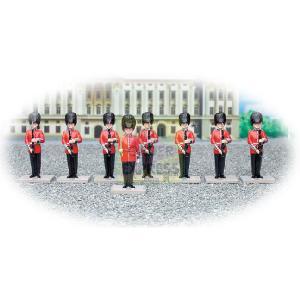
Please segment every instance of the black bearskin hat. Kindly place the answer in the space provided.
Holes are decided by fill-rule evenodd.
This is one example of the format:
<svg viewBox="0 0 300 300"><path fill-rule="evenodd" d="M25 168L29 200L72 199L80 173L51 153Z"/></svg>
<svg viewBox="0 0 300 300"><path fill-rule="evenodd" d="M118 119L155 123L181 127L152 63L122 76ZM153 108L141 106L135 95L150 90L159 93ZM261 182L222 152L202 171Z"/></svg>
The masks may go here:
<svg viewBox="0 0 300 300"><path fill-rule="evenodd" d="M190 122L190 114L188 113L181 113L179 116L179 123L180 125L184 123L187 123L189 126Z"/></svg>
<svg viewBox="0 0 300 300"><path fill-rule="evenodd" d="M154 118L153 113L149 112L146 112L142 114L142 124L147 123L153 124Z"/></svg>
<svg viewBox="0 0 300 300"><path fill-rule="evenodd" d="M76 126L77 122L77 117L76 113L72 112L70 112L66 114L65 117L65 121L66 125L71 124L69 123L74 123Z"/></svg>
<svg viewBox="0 0 300 300"><path fill-rule="evenodd" d="M253 126L254 123L262 123L263 121L263 117L261 113L259 112L253 112L250 117L250 122Z"/></svg>
<svg viewBox="0 0 300 300"><path fill-rule="evenodd" d="M226 114L222 112L218 112L220 113L216 113L214 116L214 124L217 125L219 123L224 123L225 125L226 121Z"/></svg>
<svg viewBox="0 0 300 300"><path fill-rule="evenodd" d="M115 123L115 117L114 113L105 113L103 116L103 121L104 125L106 125L110 123L110 124L114 125Z"/></svg>
<svg viewBox="0 0 300 300"><path fill-rule="evenodd" d="M136 121L133 115L129 114L122 116L122 129L124 130L126 128L130 128L134 129L136 125Z"/></svg>
<svg viewBox="0 0 300 300"><path fill-rule="evenodd" d="M35 123L37 123L39 126L41 119L41 117L39 113L35 112L31 113L30 113L28 117L28 120L30 124Z"/></svg>

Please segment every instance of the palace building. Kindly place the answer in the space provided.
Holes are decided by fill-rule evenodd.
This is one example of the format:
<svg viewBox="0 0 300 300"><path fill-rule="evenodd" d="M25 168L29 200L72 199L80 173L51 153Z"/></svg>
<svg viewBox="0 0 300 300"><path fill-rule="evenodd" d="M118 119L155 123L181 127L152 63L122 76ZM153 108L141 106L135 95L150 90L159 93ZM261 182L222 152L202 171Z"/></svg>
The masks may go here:
<svg viewBox="0 0 300 300"><path fill-rule="evenodd" d="M237 91L227 86L188 80L147 80L121 79L84 85L78 85L52 95L47 95L43 100L33 104L30 108L23 112L22 116L12 121L10 132L16 135L24 133L28 126L28 114L33 111L37 111L42 115L41 127L47 135L60 135L65 127L64 118L65 113L72 111L76 112L78 116L78 123L77 127L81 132L84 138L99 138L103 126L102 115L106 112L113 112L116 116L116 129L121 132L121 119L123 115L129 113L135 116L137 120L137 133L141 128L141 116L143 112L150 111L154 114L155 120L153 127L161 137L173 137L179 127L178 116L181 112L188 112L191 116L191 125L198 138L208 139L213 128L213 117L216 112L225 112L227 116L227 127L233 138L239 138L239 95Z"/></svg>

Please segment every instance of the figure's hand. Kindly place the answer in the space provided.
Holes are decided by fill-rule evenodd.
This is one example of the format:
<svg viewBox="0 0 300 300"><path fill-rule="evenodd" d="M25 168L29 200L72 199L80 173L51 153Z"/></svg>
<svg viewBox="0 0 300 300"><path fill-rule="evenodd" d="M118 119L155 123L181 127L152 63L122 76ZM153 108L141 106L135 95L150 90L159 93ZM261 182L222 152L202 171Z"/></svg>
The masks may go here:
<svg viewBox="0 0 300 300"><path fill-rule="evenodd" d="M260 140L259 138L259 143L263 143L265 140L265 138L261 138Z"/></svg>
<svg viewBox="0 0 300 300"><path fill-rule="evenodd" d="M72 152L70 149L67 149L68 152L71 156Z"/></svg>
<svg viewBox="0 0 300 300"><path fill-rule="evenodd" d="M106 148L104 148L104 150L107 154L108 153L108 149Z"/></svg>
<svg viewBox="0 0 300 300"><path fill-rule="evenodd" d="M218 149L219 152L222 156L222 150L220 149Z"/></svg>
<svg viewBox="0 0 300 300"><path fill-rule="evenodd" d="M71 144L74 144L75 143L75 139L73 139L69 140L70 145Z"/></svg>
<svg viewBox="0 0 300 300"><path fill-rule="evenodd" d="M257 149L256 148L256 153L259 154L261 152Z"/></svg>
<svg viewBox="0 0 300 300"><path fill-rule="evenodd" d="M187 140L184 140L185 145L186 144L190 143L190 139L185 139Z"/></svg>
<svg viewBox="0 0 300 300"><path fill-rule="evenodd" d="M38 142L37 141L37 139L36 138L32 138L31 142L34 143Z"/></svg>
<svg viewBox="0 0 300 300"><path fill-rule="evenodd" d="M108 141L110 143L114 141L114 139L113 138L109 138Z"/></svg>
<svg viewBox="0 0 300 300"><path fill-rule="evenodd" d="M223 144L227 144L229 142L225 139L223 139L222 142Z"/></svg>
<svg viewBox="0 0 300 300"><path fill-rule="evenodd" d="M184 150L181 151L183 152L181 153L186 154L186 151Z"/></svg>
<svg viewBox="0 0 300 300"><path fill-rule="evenodd" d="M145 151L148 155L149 154L149 150L147 149L145 149Z"/></svg>
<svg viewBox="0 0 300 300"><path fill-rule="evenodd" d="M29 148L29 152L32 154L33 153L33 149L31 148Z"/></svg>

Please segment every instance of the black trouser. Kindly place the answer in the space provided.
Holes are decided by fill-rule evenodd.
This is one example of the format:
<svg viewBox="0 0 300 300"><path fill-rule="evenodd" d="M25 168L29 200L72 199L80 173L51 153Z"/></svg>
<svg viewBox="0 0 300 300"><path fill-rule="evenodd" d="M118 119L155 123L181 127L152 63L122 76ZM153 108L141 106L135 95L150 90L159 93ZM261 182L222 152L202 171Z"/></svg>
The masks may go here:
<svg viewBox="0 0 300 300"><path fill-rule="evenodd" d="M143 153L142 156L143 172L144 175L151 175L151 172L153 160L153 155L152 153L146 154L148 153Z"/></svg>
<svg viewBox="0 0 300 300"><path fill-rule="evenodd" d="M69 176L75 176L77 175L78 163L78 154L66 154L67 158L69 172Z"/></svg>
<svg viewBox="0 0 300 300"><path fill-rule="evenodd" d="M188 153L184 154L179 154L180 171L180 177L185 177L190 175L188 175L189 171L190 157L190 154L186 154Z"/></svg>
<svg viewBox="0 0 300 300"><path fill-rule="evenodd" d="M225 163L226 155L225 153L224 155L218 154L214 154L215 166L215 175L219 177L220 176L224 176Z"/></svg>
<svg viewBox="0 0 300 300"><path fill-rule="evenodd" d="M106 171L105 176L113 176L114 170L115 154L104 154L104 158L105 170Z"/></svg>
<svg viewBox="0 0 300 300"><path fill-rule="evenodd" d="M124 180L124 185L128 186L133 184L133 179L135 167L135 162L122 162L122 168Z"/></svg>
<svg viewBox="0 0 300 300"><path fill-rule="evenodd" d="M260 176L260 172L262 163L262 155L256 154L251 154L251 170L252 176L256 176L254 177Z"/></svg>
<svg viewBox="0 0 300 300"><path fill-rule="evenodd" d="M30 158L32 173L32 175L37 176L41 175L40 174L41 164L41 153L32 153L31 155L30 153Z"/></svg>

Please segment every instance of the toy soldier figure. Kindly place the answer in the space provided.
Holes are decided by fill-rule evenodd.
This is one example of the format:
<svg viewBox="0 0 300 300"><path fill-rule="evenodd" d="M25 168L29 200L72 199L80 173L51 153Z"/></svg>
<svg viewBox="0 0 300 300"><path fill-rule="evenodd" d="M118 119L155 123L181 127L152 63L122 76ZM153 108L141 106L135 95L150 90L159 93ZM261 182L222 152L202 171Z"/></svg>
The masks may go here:
<svg viewBox="0 0 300 300"><path fill-rule="evenodd" d="M108 177L114 178L114 174L113 176L114 171L115 153L115 146L114 144L119 142L119 137L118 133L114 130L113 131L113 126L115 123L115 115L112 113L105 113L103 116L103 122L105 126L105 128L101 133L99 140L101 145L102 145L103 150L102 152L104 156L105 171L106 171L104 178L110 178Z"/></svg>
<svg viewBox="0 0 300 300"><path fill-rule="evenodd" d="M260 173L262 163L263 151L263 144L267 143L268 139L266 134L262 129L263 117L261 113L257 112L253 112L250 117L250 122L253 127L253 130L250 130L248 134L248 144L250 145L251 165L252 178L263 178Z"/></svg>
<svg viewBox="0 0 300 300"><path fill-rule="evenodd" d="M69 173L70 174L66 177L69 178L78 178L77 174L78 164L78 146L77 144L82 142L82 138L81 135L79 131L75 129L75 127L77 123L77 117L76 113L72 112L70 112L65 115L65 122L67 126L66 130L63 131L62 136L62 143L65 147L65 151L67 158Z"/></svg>
<svg viewBox="0 0 300 300"><path fill-rule="evenodd" d="M191 144L195 142L195 138L194 134L190 129L189 131L188 127L190 123L190 114L188 113L181 113L179 116L179 123L182 128L180 129L182 130L177 131L175 137L175 144L177 145L178 149L180 168L180 174L179 178L189 178L189 167L191 152Z"/></svg>
<svg viewBox="0 0 300 300"><path fill-rule="evenodd" d="M226 154L227 154L227 144L231 142L232 140L231 136L227 130L225 130L226 118L226 114L224 113L216 113L214 116L214 120L215 128L212 133L210 138L210 142L214 145L214 149L215 171L215 178L227 178L224 174Z"/></svg>
<svg viewBox="0 0 300 300"><path fill-rule="evenodd" d="M142 147L142 156L143 170L143 174L142 178L148 177L153 178L151 174L152 165L153 161L154 150L154 146L153 144L158 142L158 136L156 132L152 129L151 128L151 124L152 126L154 120L153 115L151 112L146 112L142 114L142 123L144 127L144 129L140 131L139 137L139 141Z"/></svg>
<svg viewBox="0 0 300 300"><path fill-rule="evenodd" d="M139 160L139 141L138 137L132 135L133 131L136 125L136 121L133 115L128 114L123 116L122 121L122 127L124 134L121 139L119 145L119 151L121 156L123 176L124 178L124 184L123 188L128 188L126 187L134 188L133 183L133 178L135 167L135 162Z"/></svg>
<svg viewBox="0 0 300 300"><path fill-rule="evenodd" d="M29 115L28 119L31 126L31 129L26 131L25 140L25 144L27 145L30 158L32 173L29 177L32 178L36 176L36 177L40 178L41 160L41 146L40 144L45 142L45 137L43 131L40 129L39 124L40 126L41 117L39 113L34 112Z"/></svg>

